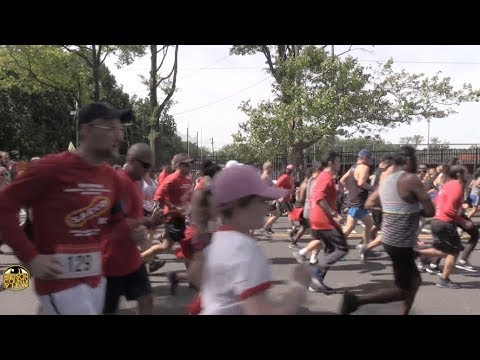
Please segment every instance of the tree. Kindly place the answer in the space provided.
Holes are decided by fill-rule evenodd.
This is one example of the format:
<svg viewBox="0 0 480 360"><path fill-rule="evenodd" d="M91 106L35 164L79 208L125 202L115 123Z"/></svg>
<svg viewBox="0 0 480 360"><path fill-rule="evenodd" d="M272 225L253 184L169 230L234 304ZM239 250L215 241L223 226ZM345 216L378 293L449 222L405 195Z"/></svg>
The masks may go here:
<svg viewBox="0 0 480 360"><path fill-rule="evenodd" d="M138 45L66 45L62 45L63 49L75 55L85 63L90 72L90 80L89 84L94 88L91 91L91 100L96 101L101 101L101 89L100 85L105 75L101 70L106 58L110 55L120 53L118 65L129 64L133 61L135 57L144 55L145 51L144 46Z"/></svg>
<svg viewBox="0 0 480 360"><path fill-rule="evenodd" d="M174 117L164 112L161 119L157 134L158 138L162 139L162 145L156 153L156 162L157 166L169 163L175 154L182 152L184 152L181 137L177 135L176 130L177 126ZM150 134L151 122L151 112L150 101L148 98L144 99L133 98L133 107L135 115L135 120L132 125L127 127L130 144L137 142L141 142L148 143Z"/></svg>
<svg viewBox="0 0 480 360"><path fill-rule="evenodd" d="M449 149L450 147L449 142L445 141L443 142L436 137L434 137L430 139L430 144L429 148L432 150Z"/></svg>
<svg viewBox="0 0 480 360"><path fill-rule="evenodd" d="M411 145L415 147L415 150L418 146L419 145L425 143L425 139L423 136L419 135L412 135L414 136L405 137L401 137L400 140L400 144L407 145Z"/></svg>
<svg viewBox="0 0 480 360"><path fill-rule="evenodd" d="M2 150L17 150L21 157L28 158L66 150L70 141L75 142L75 125L69 113L75 109L75 102L81 103L86 97L82 89L87 89L88 76L89 72L85 65L74 55L54 46L2 46L0 50L0 91L1 95L0 118L2 123L0 127L0 138L2 138ZM114 106L120 108L131 108L131 99L117 83L114 77L105 66L101 64L100 71L103 75L100 83L102 96L102 100L110 103Z"/></svg>
<svg viewBox="0 0 480 360"><path fill-rule="evenodd" d="M17 87L12 87L0 90L0 138L2 142L1 149L17 153L20 159L27 160L35 156L42 156L46 154L59 152L67 150L69 142L75 140L75 128L69 113L75 100L63 92L57 91L47 91L30 94Z"/></svg>
<svg viewBox="0 0 480 360"><path fill-rule="evenodd" d="M303 163L303 150L319 141L331 139L335 135L367 134L379 127L395 127L399 125L427 119L442 118L454 113L453 107L465 101L477 101L478 91L474 91L471 85L465 85L460 89L454 90L449 78L440 79L439 74L429 79L422 74L409 74L404 71L395 73L392 69L392 60L377 69L360 66L357 60L350 56L332 56L322 47L293 45L236 45L231 48L231 54L244 55L260 53L265 56L268 73L275 79L272 88L275 98L270 101L263 101L254 107L247 101L241 104L240 109L247 114L248 120L240 126L240 131L236 134L235 141L245 141L261 152L267 149L278 148L278 143L286 149L288 161L298 164Z"/></svg>
<svg viewBox="0 0 480 360"><path fill-rule="evenodd" d="M104 85L108 84L112 76L104 64L106 57L111 54L119 54L118 66L131 63L136 56L142 55L144 51L142 46L134 45L125 46L101 45L97 46L67 45L11 45L0 47L0 66L4 69L3 76L0 80L1 87L17 86L27 92L32 93L45 90L70 92L79 105L93 101L105 101L111 97L105 91Z"/></svg>
<svg viewBox="0 0 480 360"><path fill-rule="evenodd" d="M8 46L0 46L0 68L2 69L0 77L0 88L7 89L14 87L30 94L46 91L57 91L69 93L80 103L82 102L88 77L88 70L80 60L75 56L65 52L57 46L47 45L10 45Z"/></svg>
<svg viewBox="0 0 480 360"><path fill-rule="evenodd" d="M219 157L227 158L238 161L245 164L260 164L268 160L273 160L276 154L272 151L266 152L260 152L256 149L250 144L246 142L239 142L237 141L232 144L229 144L224 146L214 153Z"/></svg>
<svg viewBox="0 0 480 360"><path fill-rule="evenodd" d="M372 150L374 149L378 151L393 151L398 149L398 146L386 141L379 136L378 135L374 136L367 135L365 136L346 138L335 137L335 150L344 150L357 151L364 148Z"/></svg>
<svg viewBox="0 0 480 360"><path fill-rule="evenodd" d="M171 99L176 89L176 83L178 67L178 45L174 45L174 61L171 69L166 76L161 76L161 70L169 50L172 46L166 45L159 47L156 45L149 45L151 61L150 76L147 82L144 78L144 83L148 85L149 91L150 115L150 120L149 125L150 129L149 133L150 146L156 160L157 159L156 152L163 146L162 142L168 141L162 135L160 130L163 126L162 119L168 119L171 115L167 115L167 111L172 105ZM166 96L159 105L158 92L159 87ZM158 65L158 56L161 52L161 59Z"/></svg>

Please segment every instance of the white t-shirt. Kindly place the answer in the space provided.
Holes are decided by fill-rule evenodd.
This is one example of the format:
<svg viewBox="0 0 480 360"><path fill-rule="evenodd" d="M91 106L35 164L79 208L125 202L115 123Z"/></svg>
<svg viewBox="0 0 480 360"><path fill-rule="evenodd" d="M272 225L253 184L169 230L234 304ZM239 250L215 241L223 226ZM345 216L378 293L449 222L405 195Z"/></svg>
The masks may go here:
<svg viewBox="0 0 480 360"><path fill-rule="evenodd" d="M154 208L155 204L154 201L154 197L156 190L157 186L156 185L152 179L152 185L149 185L146 181L142 180L144 199L144 209L147 211L152 212Z"/></svg>
<svg viewBox="0 0 480 360"><path fill-rule="evenodd" d="M209 315L243 315L242 301L271 287L271 274L267 259L255 239L245 234L232 230L220 230L213 234L211 243L205 250L205 264L203 272L203 281L201 289L202 309L202 314Z"/></svg>

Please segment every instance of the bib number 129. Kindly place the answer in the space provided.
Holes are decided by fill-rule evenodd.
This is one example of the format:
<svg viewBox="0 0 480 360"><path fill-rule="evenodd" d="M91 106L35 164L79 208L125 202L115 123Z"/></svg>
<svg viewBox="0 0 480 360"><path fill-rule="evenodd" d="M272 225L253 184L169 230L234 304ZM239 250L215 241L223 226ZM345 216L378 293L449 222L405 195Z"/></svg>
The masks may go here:
<svg viewBox="0 0 480 360"><path fill-rule="evenodd" d="M71 255L67 257L67 260L68 272L86 272L90 271L91 267L92 259L90 254L81 254L77 255Z"/></svg>

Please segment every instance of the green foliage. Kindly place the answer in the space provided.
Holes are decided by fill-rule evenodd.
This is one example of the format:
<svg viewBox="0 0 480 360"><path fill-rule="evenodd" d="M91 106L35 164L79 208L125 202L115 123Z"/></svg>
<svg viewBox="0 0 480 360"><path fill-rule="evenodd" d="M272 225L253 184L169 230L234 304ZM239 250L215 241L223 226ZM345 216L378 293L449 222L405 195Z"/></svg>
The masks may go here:
<svg viewBox="0 0 480 360"><path fill-rule="evenodd" d="M400 144L411 145L415 147L416 149L418 146L418 145L426 143L425 139L423 136L419 135L412 135L414 136L402 137L400 139Z"/></svg>
<svg viewBox="0 0 480 360"><path fill-rule="evenodd" d="M68 144L76 139L73 119L69 113L75 109L76 100L79 104L90 102L92 87L90 80L90 70L85 62L81 58L59 46L33 46L0 46L0 150L18 151L20 157L27 159L33 157L67 150ZM99 66L100 81L100 100L105 101L118 108L130 108L132 104L129 95L124 92L108 69L103 64ZM126 144L121 152L126 153Z"/></svg>
<svg viewBox="0 0 480 360"><path fill-rule="evenodd" d="M450 82L450 78L441 78L439 74L430 78L422 74L410 74L404 71L394 72L392 68L393 60L376 68L360 66L356 59L350 56L333 57L322 48L311 46L281 45L274 46L260 45L238 45L231 48L231 54L247 55L263 52L268 66L267 70L275 79L272 89L275 96L272 101L263 101L254 107L247 100L240 105L240 109L248 115L248 120L240 126L240 132L235 135L236 142L251 144L257 151L262 153L283 148L287 151L290 161L295 160L301 161L303 150L320 141L329 141L335 136L361 136L374 133L379 127L394 128L399 125L427 119L443 118L455 112L454 108L462 102L477 101L479 91L466 84L461 89L454 89Z"/></svg>
<svg viewBox="0 0 480 360"><path fill-rule="evenodd" d="M16 87L0 90L0 149L19 153L18 158L28 160L33 157L67 150L69 142L75 143L75 131L73 119L69 114L74 107L74 99L59 91L47 91L30 94Z"/></svg>

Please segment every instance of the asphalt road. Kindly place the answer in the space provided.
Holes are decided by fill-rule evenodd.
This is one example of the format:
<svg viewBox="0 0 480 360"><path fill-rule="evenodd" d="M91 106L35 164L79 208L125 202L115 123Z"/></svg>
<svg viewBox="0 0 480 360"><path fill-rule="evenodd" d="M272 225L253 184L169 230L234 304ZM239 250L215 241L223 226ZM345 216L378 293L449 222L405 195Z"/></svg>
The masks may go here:
<svg viewBox="0 0 480 360"><path fill-rule="evenodd" d="M326 278L327 285L337 289L338 293L330 295L315 293L308 293L308 301L299 313L305 315L312 314L333 315L338 313L343 291L348 290L358 294L374 290L393 283L392 267L388 255L379 246L380 256L365 263L361 262L354 247L359 243L363 227L359 224L349 240L350 251L346 258L333 266ZM480 273L471 273L456 269L451 279L462 284L464 288L455 290L435 287L438 276L425 273L422 276L423 282L412 309L412 315L428 315L439 314L460 315L480 314ZM172 254L161 255L168 262L165 266L150 276L155 298L155 314L183 314L195 292L185 283L181 283L175 296L170 295L166 276L169 271L183 270L184 266L175 259ZM275 286L271 290L274 296L282 296L294 265L297 264L288 246L287 233L287 219L282 217L274 227L275 234L271 240L259 239L259 243L270 259ZM0 285L0 314L37 314L38 304L32 286L28 289L16 292L5 290ZM398 302L390 304L367 305L353 314L365 314L384 315L397 314L399 310ZM5 268L18 262L7 246L0 247L6 254L0 255L0 269L2 273ZM135 302L122 301L120 314L135 314ZM480 266L480 249L478 245L471 257L471 263L475 266ZM420 238L428 243L431 238L427 227ZM311 238L306 235L304 243Z"/></svg>

